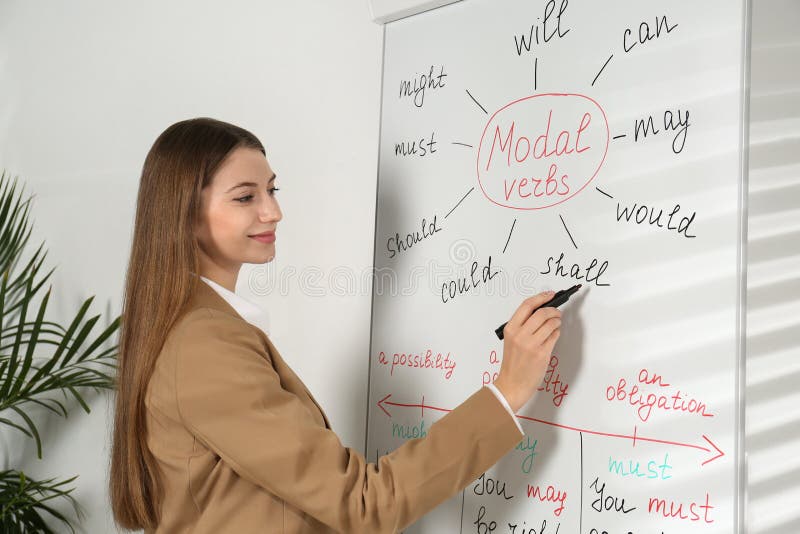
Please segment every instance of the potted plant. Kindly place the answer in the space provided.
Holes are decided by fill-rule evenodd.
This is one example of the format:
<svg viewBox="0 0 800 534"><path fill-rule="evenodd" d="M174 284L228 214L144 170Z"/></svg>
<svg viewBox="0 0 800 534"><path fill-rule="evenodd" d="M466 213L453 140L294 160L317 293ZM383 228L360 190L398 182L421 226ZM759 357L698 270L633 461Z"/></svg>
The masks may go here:
<svg viewBox="0 0 800 534"><path fill-rule="evenodd" d="M65 418L77 402L87 413L91 410L82 395L89 388L94 390L113 389L118 345L106 346L119 327L120 316L97 335L91 333L100 316L85 318L94 295L85 301L67 327L47 320L45 314L52 286L48 287L38 303L37 296L54 269L43 275L39 275L46 253L42 254L43 243L23 268L18 269L17 264L30 235L31 227L28 220L30 197L23 201L17 190L17 180L10 182L4 170L0 179L0 428L7 427L23 433L35 444L38 458L42 459L42 440L35 421L28 411L36 405ZM68 500L79 519L83 513L69 486L77 478L33 480L21 471L0 465L0 533L54 532L45 521L47 514L64 524L72 533L76 532L69 518L52 506L54 498Z"/></svg>

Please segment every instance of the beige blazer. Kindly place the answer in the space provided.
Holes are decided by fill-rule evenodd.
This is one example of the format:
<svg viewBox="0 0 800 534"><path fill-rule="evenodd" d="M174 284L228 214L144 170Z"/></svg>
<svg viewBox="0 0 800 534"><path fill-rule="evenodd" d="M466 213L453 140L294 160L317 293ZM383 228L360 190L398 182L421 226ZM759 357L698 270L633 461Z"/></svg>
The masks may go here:
<svg viewBox="0 0 800 534"><path fill-rule="evenodd" d="M201 282L187 312L171 330L159 356L146 394L148 445L160 467L166 492L158 528L146 534L303 533L393 533L403 529L440 503L458 493L517 444L522 436L515 422L494 394L485 386L431 426L426 437L410 440L372 464L357 450L343 446L320 407L262 330L247 322L207 284Z"/></svg>

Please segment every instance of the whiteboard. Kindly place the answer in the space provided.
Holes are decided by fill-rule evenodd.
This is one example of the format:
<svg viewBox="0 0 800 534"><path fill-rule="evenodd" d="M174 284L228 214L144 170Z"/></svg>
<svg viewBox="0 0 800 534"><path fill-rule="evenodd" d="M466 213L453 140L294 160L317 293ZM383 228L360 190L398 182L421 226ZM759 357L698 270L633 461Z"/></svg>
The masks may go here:
<svg viewBox="0 0 800 534"><path fill-rule="evenodd" d="M584 284L563 309L562 334L537 397L517 412L526 434L518 446L477 480L406 530L417 533L730 533L742 527L742 413L746 146L747 2L722 0L702 2L609 1L604 2L466 0L385 24L366 452L374 459L425 433L436 420L496 376L504 347L494 332L529 294Z"/></svg>

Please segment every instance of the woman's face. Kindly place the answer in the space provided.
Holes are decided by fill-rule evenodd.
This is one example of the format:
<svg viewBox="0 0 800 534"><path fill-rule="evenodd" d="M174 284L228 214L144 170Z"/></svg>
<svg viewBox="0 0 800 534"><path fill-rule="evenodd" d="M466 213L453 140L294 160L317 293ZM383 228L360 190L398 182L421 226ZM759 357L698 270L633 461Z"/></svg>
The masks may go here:
<svg viewBox="0 0 800 534"><path fill-rule="evenodd" d="M262 264L271 261L275 255L275 231L282 214L274 193L276 178L265 157L258 149L246 148L236 148L226 159L213 177L211 183L201 191L200 219L196 232L200 247L200 274L234 291L237 276L242 263ZM256 238L252 236L265 233L266 237Z"/></svg>

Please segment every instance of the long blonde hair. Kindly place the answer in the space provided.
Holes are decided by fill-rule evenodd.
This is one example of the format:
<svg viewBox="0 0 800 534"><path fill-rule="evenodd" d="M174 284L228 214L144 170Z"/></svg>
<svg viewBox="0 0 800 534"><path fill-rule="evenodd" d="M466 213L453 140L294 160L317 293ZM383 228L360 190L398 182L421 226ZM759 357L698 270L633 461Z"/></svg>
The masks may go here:
<svg viewBox="0 0 800 534"><path fill-rule="evenodd" d="M180 317L196 289L198 278L190 273L199 273L198 245L193 232L199 217L201 189L210 184L215 173L227 156L238 147L256 148L266 153L260 141L248 131L223 121L202 117L176 122L160 134L146 156L139 185L131 251L125 283L121 324L109 487L113 514L118 525L127 529L155 528L159 522L163 488L155 459L147 445L145 393L157 359L170 329Z"/></svg>

